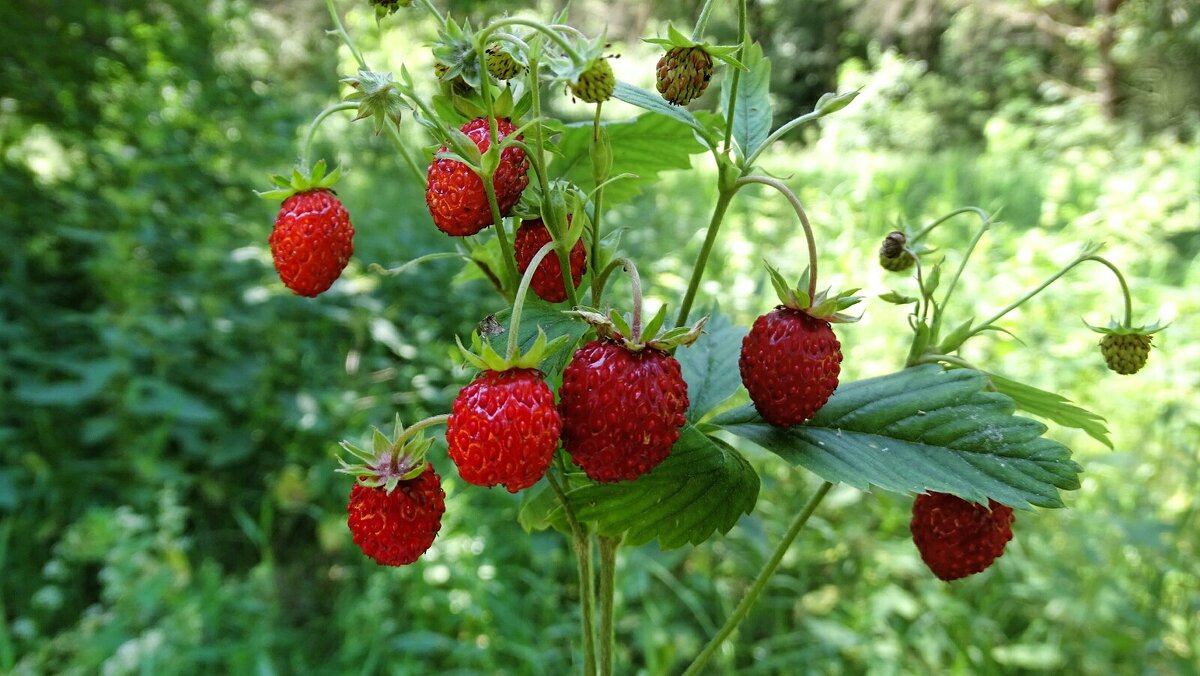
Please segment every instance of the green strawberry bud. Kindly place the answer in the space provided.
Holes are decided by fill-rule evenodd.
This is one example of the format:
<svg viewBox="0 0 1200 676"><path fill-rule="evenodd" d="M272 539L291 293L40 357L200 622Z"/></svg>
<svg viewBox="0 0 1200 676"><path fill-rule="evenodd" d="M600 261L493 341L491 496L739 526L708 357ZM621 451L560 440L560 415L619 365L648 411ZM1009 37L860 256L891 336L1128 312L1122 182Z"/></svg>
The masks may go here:
<svg viewBox="0 0 1200 676"><path fill-rule="evenodd" d="M1146 364L1152 345L1152 336L1134 333L1124 334L1106 334L1100 342L1100 349L1109 369L1119 374L1126 375L1137 373Z"/></svg>
<svg viewBox="0 0 1200 676"><path fill-rule="evenodd" d="M912 267L915 262L915 256L904 247L907 241L905 234L899 231L893 231L887 235L879 250L879 263L884 269L894 272L904 271Z"/></svg>

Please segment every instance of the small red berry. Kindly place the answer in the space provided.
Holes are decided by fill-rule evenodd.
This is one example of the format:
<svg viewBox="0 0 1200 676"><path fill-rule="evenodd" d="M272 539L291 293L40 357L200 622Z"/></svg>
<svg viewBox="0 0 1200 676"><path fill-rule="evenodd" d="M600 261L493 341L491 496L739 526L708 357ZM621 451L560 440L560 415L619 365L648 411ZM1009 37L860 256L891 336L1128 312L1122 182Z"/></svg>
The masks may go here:
<svg viewBox="0 0 1200 676"><path fill-rule="evenodd" d="M554 403L554 394L537 369L513 368L503 371L484 370L468 385L461 390L453 405L446 432L450 456L465 482L481 486L503 485L513 493L533 485L544 475L558 446L562 422Z"/></svg>
<svg viewBox="0 0 1200 676"><path fill-rule="evenodd" d="M282 204L269 240L274 264L283 283L296 294L313 298L325 291L337 280L353 253L353 230L348 213L331 190L317 189L291 195Z"/></svg>
<svg viewBox="0 0 1200 676"><path fill-rule="evenodd" d="M438 474L429 465L419 476L406 481L400 481L390 493L383 486L373 487L356 482L352 489L348 505L348 524L354 541L364 553L381 565L398 566L412 563L429 549L440 529L442 516L445 510L445 496Z"/></svg>
<svg viewBox="0 0 1200 676"><path fill-rule="evenodd" d="M689 403L686 384L677 361L667 353L648 347L635 351L627 349L615 340L595 340L578 349L564 372L560 392L564 447L592 480L604 482L632 480L650 471L664 460L679 437Z"/></svg>
<svg viewBox="0 0 1200 676"><path fill-rule="evenodd" d="M837 387L842 357L839 343L828 321L812 317L803 311L781 306L757 319L748 335L744 338L739 360L741 377L759 414L770 424L783 427L799 424L811 418L827 401Z"/></svg>
<svg viewBox="0 0 1200 676"><path fill-rule="evenodd" d="M530 287L539 298L551 303L559 303L567 300L567 293L563 282L561 265L557 254L551 253L542 260L532 278ZM551 234L541 219L525 220L517 232L514 243L514 255L520 273L524 274L538 251L546 244L552 241ZM581 238L571 250L569 258L573 285L578 288L584 273L587 258L584 245Z"/></svg>
<svg viewBox="0 0 1200 676"><path fill-rule="evenodd" d="M988 507L972 503L953 495L940 493L918 495L913 505L913 517L910 526L915 544L924 562L936 576L945 581L954 580L984 571L1004 552L1006 545L1012 537L1012 528L1015 518L1011 508L991 500Z"/></svg>
<svg viewBox="0 0 1200 676"><path fill-rule="evenodd" d="M453 236L466 236L475 234L494 223L482 180L465 163L445 158L435 158L428 169L426 200L435 224L442 231ZM516 146L508 146L501 152L499 164L493 177L496 198L501 216L507 216L528 184L528 160L524 151ZM478 118L462 126L461 131L473 140L482 154L491 146L488 118ZM497 119L497 138L502 141L517 130L508 119ZM448 147L442 146L438 152L448 152Z"/></svg>

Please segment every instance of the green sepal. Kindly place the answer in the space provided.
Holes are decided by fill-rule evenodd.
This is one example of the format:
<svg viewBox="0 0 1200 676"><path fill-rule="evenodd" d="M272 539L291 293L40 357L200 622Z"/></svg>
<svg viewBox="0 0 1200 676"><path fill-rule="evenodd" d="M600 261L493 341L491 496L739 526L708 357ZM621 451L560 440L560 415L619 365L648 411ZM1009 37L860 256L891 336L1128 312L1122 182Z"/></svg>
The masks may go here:
<svg viewBox="0 0 1200 676"><path fill-rule="evenodd" d="M811 299L806 289L810 280L810 271L807 267L795 287L789 286L780 272L764 259L764 264L777 295L783 306L803 312L813 317L833 323L851 323L859 321L862 317L857 317L841 312L860 302L862 298L855 295L857 288L833 293L828 289L819 292Z"/></svg>
<svg viewBox="0 0 1200 676"><path fill-rule="evenodd" d="M1094 332L1106 335L1151 335L1167 328L1170 324L1162 324L1158 321L1151 325L1137 326L1127 325L1122 322L1117 322L1115 318L1110 318L1110 322L1105 326L1095 326L1090 324L1085 321L1085 325Z"/></svg>
<svg viewBox="0 0 1200 676"><path fill-rule="evenodd" d="M877 297L885 302L897 305L904 305L919 302L917 298L905 295L895 291L891 291L885 294L881 294Z"/></svg>
<svg viewBox="0 0 1200 676"><path fill-rule="evenodd" d="M937 350L940 354L949 354L957 350L972 334L972 325L975 317L971 317L958 325L943 339Z"/></svg>
<svg viewBox="0 0 1200 676"><path fill-rule="evenodd" d="M399 84L393 81L392 73L378 73L361 68L355 76L344 78L340 81L355 89L343 99L347 101L357 102L358 108L354 121L367 118L373 119L377 136L390 123L399 126L403 111L409 109L404 101Z"/></svg>
<svg viewBox="0 0 1200 676"><path fill-rule="evenodd" d="M668 34L666 38L643 38L643 42L659 45L669 50L678 47L683 48L700 47L712 57L742 71L750 70L733 56L740 49L740 45L727 45L719 46L695 41L679 31L669 22L667 29Z"/></svg>
<svg viewBox="0 0 1200 676"><path fill-rule="evenodd" d="M837 94L830 92L825 94L820 97L815 107L815 111L820 116L825 116L841 110L849 105L858 95L862 89L841 94Z"/></svg>
<svg viewBox="0 0 1200 676"><path fill-rule="evenodd" d="M614 309L609 311L609 319L621 336L628 339L633 339L631 326L617 310Z"/></svg>
<svg viewBox="0 0 1200 676"><path fill-rule="evenodd" d="M326 174L327 165L324 158L316 162L311 169L297 167L293 168L290 177L286 177L279 175L270 175L270 180L278 188L266 191L255 191L257 195L265 199L276 200L282 200L300 193L321 189L331 189L341 178L343 173L340 166L335 168L332 172Z"/></svg>
<svg viewBox="0 0 1200 676"><path fill-rule="evenodd" d="M566 345L570 337L563 334L549 341L544 331L539 327L537 336L532 346L523 353L519 351L510 359L497 353L489 341L480 338L478 332L471 333L472 349L468 350L456 335L456 340L461 355L465 362L481 370L504 371L516 368L540 368L543 361L554 354Z"/></svg>
<svg viewBox="0 0 1200 676"><path fill-rule="evenodd" d="M665 302L650 320L644 325L643 334L649 336L657 336L661 330L665 320L667 307Z"/></svg>
<svg viewBox="0 0 1200 676"><path fill-rule="evenodd" d="M931 297L935 292L940 284L941 270L942 261L940 261L933 266L931 272L924 280L922 286L922 292L927 297Z"/></svg>
<svg viewBox="0 0 1200 676"><path fill-rule="evenodd" d="M429 466L425 456L434 441L418 431L414 434L405 430L398 414L396 414L393 435L389 438L377 428L373 428L372 449L368 451L348 441L343 441L338 445L359 462L351 463L338 456L339 467L337 472L354 476L361 484L373 487L383 487L389 494L403 481L409 481L421 475Z"/></svg>

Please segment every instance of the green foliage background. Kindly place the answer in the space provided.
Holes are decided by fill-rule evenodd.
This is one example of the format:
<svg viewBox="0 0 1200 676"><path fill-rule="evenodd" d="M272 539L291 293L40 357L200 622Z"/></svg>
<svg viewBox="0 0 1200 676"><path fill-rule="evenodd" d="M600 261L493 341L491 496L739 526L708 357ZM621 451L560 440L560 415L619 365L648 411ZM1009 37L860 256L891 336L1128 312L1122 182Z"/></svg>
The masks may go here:
<svg viewBox="0 0 1200 676"><path fill-rule="evenodd" d="M274 208L250 192L293 161L303 125L338 93L335 82L352 64L334 49L321 2L10 2L0 34L15 56L0 63L0 345L0 671L7 673L564 673L577 627L575 576L564 542L554 533L525 534L516 523L517 499L499 491L468 490L448 472L449 509L438 544L420 564L399 570L377 568L355 550L343 526L348 480L333 474L336 440L362 437L398 409L407 421L443 411L468 376L447 358L452 340L501 304L481 280L456 283L455 263L440 260L391 278L369 273L450 245L430 224L420 187L381 139L340 117L323 132L321 152L352 170L340 189L358 230L355 259L335 289L314 302L293 296L277 281L265 246ZM1144 373L1125 379L1105 371L1080 317L1100 324L1121 305L1105 271L1083 267L1006 323L1026 344L990 336L967 347L967 359L1071 398L1109 419L1114 452L1073 430L1051 430L1085 468L1083 489L1067 496L1069 509L1019 514L1016 539L992 571L948 586L926 572L907 536L908 496L835 488L716 668L717 673L969 672L1188 673L1200 659L1199 455L1200 306L1200 155L1195 144L1200 17L1188 3L1150 0L1123 7L1118 57L1126 77L1121 118L1109 120L1070 87L1084 88L1096 55L1085 46L1071 50L952 2L935 3L930 23L888 32L880 4L823 0L789 12L796 3L750 3L767 24L778 116L807 111L824 90L864 88L858 103L763 159L775 175L788 176L817 225L826 282L881 293L906 284L873 264L878 241L897 222L919 224L966 203L1001 211L1002 225L982 244L961 292L962 313L989 313L1057 268L1084 240L1100 240L1131 276L1142 320L1173 319ZM815 484L810 477L746 447L764 481L757 509L724 538L681 550L626 549L620 562L618 664L649 674L676 672L723 620ZM708 160L695 157L698 176L673 171L610 216L649 282L651 305L680 298L715 197ZM798 274L806 253L788 205L750 189L734 205L701 294L745 325L772 304L761 257ZM690 3L620 4L609 15L584 2L575 10L585 25L610 17L622 78L646 88L654 54L632 38L664 18L689 26ZM841 330L847 380L897 369L905 352L904 310L874 301L861 324ZM363 4L348 15L373 62L425 72L432 26L414 18L380 35ZM1090 3L1011 2L1014 9L1086 14ZM939 231L933 242L951 251L971 236L966 220ZM713 31L730 34L732 7L715 13ZM577 118L588 112L562 98L555 112ZM486 16L478 3L451 3L456 12Z"/></svg>

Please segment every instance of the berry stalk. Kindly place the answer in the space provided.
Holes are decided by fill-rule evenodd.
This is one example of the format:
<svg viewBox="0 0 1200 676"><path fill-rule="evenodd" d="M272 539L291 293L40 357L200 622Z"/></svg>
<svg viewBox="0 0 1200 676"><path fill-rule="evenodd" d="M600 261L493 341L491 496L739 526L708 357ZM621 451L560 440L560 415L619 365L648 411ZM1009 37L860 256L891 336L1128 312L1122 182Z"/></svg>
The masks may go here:
<svg viewBox="0 0 1200 676"><path fill-rule="evenodd" d="M729 205L736 191L736 187L732 191L719 190L718 197L702 248L693 268L693 271L676 319L675 326L682 326L687 322L697 291L722 222Z"/></svg>
<svg viewBox="0 0 1200 676"><path fill-rule="evenodd" d="M335 113L346 110L357 110L358 106L358 102L340 102L331 105L320 112L313 120L308 127L302 143L299 161L299 166L306 168L309 167L309 158L311 154L311 146L314 140L316 132L320 125L329 117Z"/></svg>
<svg viewBox="0 0 1200 676"><path fill-rule="evenodd" d="M592 568L592 547L590 535L586 532L579 522L562 487L553 472L547 472L546 478L563 508L570 528L577 562L581 604L581 614L582 636L584 644L584 676L593 676L596 672L596 654L593 609L594 594ZM561 455L557 457L559 470L565 478Z"/></svg>
<svg viewBox="0 0 1200 676"><path fill-rule="evenodd" d="M730 98L728 106L726 126L722 153L728 157L732 142L732 137L741 69L735 68L731 79ZM747 25L747 0L739 0L738 7L738 40L740 45L737 58L740 63L745 61L746 44L748 40Z"/></svg>
<svg viewBox="0 0 1200 676"><path fill-rule="evenodd" d="M763 592L767 583L778 567L791 544L805 525L817 507L832 487L832 483L825 481L797 516L756 578L752 586L727 620L686 670L682 676L693 676L699 673L721 644L734 631Z"/></svg>
<svg viewBox="0 0 1200 676"><path fill-rule="evenodd" d="M516 17L510 17L493 23L481 31L479 39L482 44L487 44L492 34L497 30L507 26L518 25L534 29L545 35L553 42L577 65L581 64L583 60L566 39L544 24L533 20Z"/></svg>
<svg viewBox="0 0 1200 676"><path fill-rule="evenodd" d="M735 188L753 183L758 183L772 187L781 192L796 212L800 220L805 233L809 257L809 282L807 291L810 299L816 297L817 281L817 261L815 237L810 223L805 211L794 193L783 182L770 177L753 175L739 178L735 184Z"/></svg>
<svg viewBox="0 0 1200 676"><path fill-rule="evenodd" d="M603 204L603 190L605 177L595 176L597 184L593 197L594 211L592 221L592 237L590 258L593 266L600 260L601 223ZM601 115L602 103L597 103L593 122L592 151L594 157L600 143ZM597 284L596 274L593 274L592 305L599 308L603 288Z"/></svg>
<svg viewBox="0 0 1200 676"><path fill-rule="evenodd" d="M555 248L555 243L551 241L542 246L533 257L526 271L522 277L513 302L513 308L510 323L506 354L506 359L510 361L515 360L518 354L518 336L524 300L534 276L543 259ZM515 264L510 253L510 262L515 268Z"/></svg>
<svg viewBox="0 0 1200 676"><path fill-rule="evenodd" d="M362 70L369 70L361 51L356 46L346 30L336 10L333 0L326 0L326 4L327 8L335 27L334 32L339 36L349 49Z"/></svg>
<svg viewBox="0 0 1200 676"><path fill-rule="evenodd" d="M713 0L706 0L696 21L692 35L691 40L695 42L702 42L703 35L714 3Z"/></svg>
<svg viewBox="0 0 1200 676"><path fill-rule="evenodd" d="M600 574L599 604L600 608L599 647L599 672L601 676L612 676L613 670L615 574L616 556L622 540L621 536L611 537L599 536Z"/></svg>

